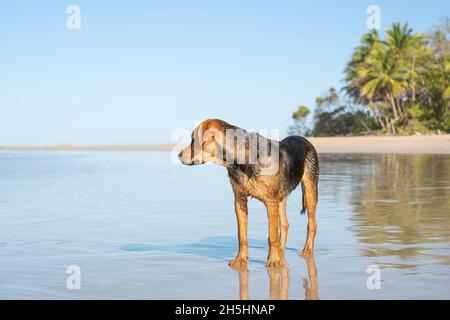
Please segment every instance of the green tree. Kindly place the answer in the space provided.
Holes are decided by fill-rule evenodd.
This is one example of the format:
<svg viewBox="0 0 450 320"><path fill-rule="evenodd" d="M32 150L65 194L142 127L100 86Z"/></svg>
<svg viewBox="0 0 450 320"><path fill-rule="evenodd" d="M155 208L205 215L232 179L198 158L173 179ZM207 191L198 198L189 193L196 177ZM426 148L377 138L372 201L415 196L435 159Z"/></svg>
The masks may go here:
<svg viewBox="0 0 450 320"><path fill-rule="evenodd" d="M289 128L289 133L295 135L306 135L310 132L309 131L306 126L306 119L307 117L310 113L310 109L306 106L301 105L298 108L292 115L293 120L294 118L295 124Z"/></svg>
<svg viewBox="0 0 450 320"><path fill-rule="evenodd" d="M314 117L314 127L311 133L315 136L357 135L370 132L376 127L376 125L369 113L353 106L348 102L343 104L341 98L335 89L331 88L326 94L316 99L316 109Z"/></svg>
<svg viewBox="0 0 450 320"><path fill-rule="evenodd" d="M332 88L327 94L317 99L312 132L314 135L355 134L377 130L390 134L435 131L450 132L450 18L444 17L438 26L433 28L428 35L415 33L407 24L394 23L385 33L384 40L376 30L372 30L362 36L360 43L356 48L345 68L345 86L342 88L349 100L342 104L337 90ZM341 126L349 126L348 130Z"/></svg>
<svg viewBox="0 0 450 320"><path fill-rule="evenodd" d="M360 44L355 51L345 70L346 76L346 85L344 89L354 102L364 105L371 110L371 113L381 128L388 133L395 134L400 130L405 133L418 122L422 122L423 129L445 129L446 125L447 109L445 103L450 95L450 88L447 95L448 78L442 63L440 69L442 75L437 75L436 62L437 51L441 57L448 57L446 46L442 44L446 37L441 36L445 31L435 31L436 42L440 45L434 49L435 55L428 45L425 35L413 33L412 29L405 24L394 23L390 29L386 30L386 39L382 40L374 30L363 36ZM441 62L447 58L440 58Z"/></svg>
<svg viewBox="0 0 450 320"><path fill-rule="evenodd" d="M450 17L442 17L438 26L433 27L427 35L427 37L430 43L431 47L436 55L437 59L444 59L450 55L450 44L449 40L450 32Z"/></svg>
<svg viewBox="0 0 450 320"><path fill-rule="evenodd" d="M386 119L385 126L389 128L389 133L396 133L395 127L395 123L399 120L403 113L402 109L399 102L399 98L405 91L407 87L406 76L406 71L401 62L394 59L389 48L385 45L380 43L372 51L367 57L362 65L358 69L357 75L363 84L360 90L360 94L369 102L374 103L381 100L384 104L378 104L385 107L384 114L384 118Z"/></svg>

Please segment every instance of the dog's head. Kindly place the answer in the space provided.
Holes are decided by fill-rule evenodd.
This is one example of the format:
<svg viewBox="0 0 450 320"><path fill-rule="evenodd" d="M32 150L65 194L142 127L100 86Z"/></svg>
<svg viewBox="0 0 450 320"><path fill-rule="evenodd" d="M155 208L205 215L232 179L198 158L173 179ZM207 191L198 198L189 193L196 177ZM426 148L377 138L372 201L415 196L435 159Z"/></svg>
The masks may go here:
<svg viewBox="0 0 450 320"><path fill-rule="evenodd" d="M216 119L208 119L199 124L192 132L190 145L181 151L178 156L181 162L186 165L198 165L206 163L206 162L223 163L223 145L225 129L227 124L223 121Z"/></svg>

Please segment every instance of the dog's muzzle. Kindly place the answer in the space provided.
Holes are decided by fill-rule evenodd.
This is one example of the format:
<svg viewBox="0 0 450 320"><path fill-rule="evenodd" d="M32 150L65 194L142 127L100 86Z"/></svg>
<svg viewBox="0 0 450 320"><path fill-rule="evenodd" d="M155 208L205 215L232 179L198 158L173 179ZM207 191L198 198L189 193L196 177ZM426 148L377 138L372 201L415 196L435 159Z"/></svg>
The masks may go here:
<svg viewBox="0 0 450 320"><path fill-rule="evenodd" d="M193 160L191 157L187 158L184 153L184 151L181 151L178 155L179 158L182 164L190 166L199 165L205 164L205 161L201 160L202 161L197 160Z"/></svg>
<svg viewBox="0 0 450 320"><path fill-rule="evenodd" d="M184 153L182 150L178 155L179 158L181 163L185 165L191 166L194 165L194 161L191 160L193 159L186 159L185 155L184 157Z"/></svg>

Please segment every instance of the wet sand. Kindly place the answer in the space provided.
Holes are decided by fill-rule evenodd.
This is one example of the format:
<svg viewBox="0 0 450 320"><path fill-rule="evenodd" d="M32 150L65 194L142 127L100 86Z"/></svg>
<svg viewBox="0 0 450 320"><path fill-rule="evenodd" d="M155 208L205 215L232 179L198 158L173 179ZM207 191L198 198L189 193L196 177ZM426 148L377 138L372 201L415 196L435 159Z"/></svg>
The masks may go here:
<svg viewBox="0 0 450 320"><path fill-rule="evenodd" d="M450 257L450 155L340 154L323 154L319 156L321 171L317 215L318 231L313 259L305 259L298 255L306 238L307 217L300 215L301 191L296 189L288 199L287 213L290 225L286 253L288 268L272 270L265 267L268 252L266 211L263 204L254 199L249 201L249 264L247 269L232 270L228 265L237 253L238 245L233 193L224 168L212 165L189 167L173 163L169 152L115 152L1 151L0 156L0 211L2 219L0 226L0 299L306 299L450 299ZM67 285L69 266L79 266L81 273L81 289L71 291Z"/></svg>
<svg viewBox="0 0 450 320"><path fill-rule="evenodd" d="M366 154L373 153L378 154L382 153L399 154L450 154L450 135L430 135L428 136L370 136L348 137L310 137L308 138L316 147L319 153L361 153ZM172 144L132 145L124 146L81 146L65 144L54 146L0 146L0 150L21 151L158 151L171 150L176 145Z"/></svg>

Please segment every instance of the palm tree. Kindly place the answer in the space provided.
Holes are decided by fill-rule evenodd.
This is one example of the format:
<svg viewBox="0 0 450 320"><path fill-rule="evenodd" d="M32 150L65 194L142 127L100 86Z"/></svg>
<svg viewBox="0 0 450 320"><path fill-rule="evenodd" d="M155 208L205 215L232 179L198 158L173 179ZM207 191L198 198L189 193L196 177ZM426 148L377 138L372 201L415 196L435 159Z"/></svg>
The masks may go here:
<svg viewBox="0 0 450 320"><path fill-rule="evenodd" d="M390 106L390 110L393 116L389 124L391 133L396 133L394 123L398 121L402 113L397 99L405 90L407 86L405 69L396 60L391 57L389 49L384 46L378 46L367 58L365 63L358 71L358 77L364 80L364 84L360 91L361 95L365 97L369 101L382 100L386 106Z"/></svg>
<svg viewBox="0 0 450 320"><path fill-rule="evenodd" d="M378 32L376 29L372 29L367 33L362 36L360 44L355 50L345 69L345 77L346 85L342 88L347 94L352 102L357 105L367 105L371 110L377 123L384 129L386 127L386 123L383 118L382 105L373 101L368 100L366 96L361 95L361 90L365 83L365 79L358 76L359 70L374 49L376 45L378 45L380 41L380 37Z"/></svg>
<svg viewBox="0 0 450 320"><path fill-rule="evenodd" d="M449 83L450 75L445 66L450 63L448 34L450 34L450 19L446 19L441 27L427 37L421 34L415 34L408 24L395 23L387 30L385 39L381 39L376 30L372 30L363 36L359 45L355 50L345 69L345 80L346 84L343 89L354 104L369 107L375 120L383 130L387 129L388 133L396 133L395 124L408 128L416 128L419 122L423 123L422 127L439 128L450 130L450 120L448 114L450 110L450 87Z"/></svg>
<svg viewBox="0 0 450 320"><path fill-rule="evenodd" d="M406 106L410 94L412 103L416 101L417 83L420 78L424 56L430 52L426 47L425 36L413 33L412 29L405 24L394 23L390 29L386 30L386 40L381 40L377 32L373 30L363 36L361 43L355 51L346 68L346 80L347 84L344 88L349 96L357 103L367 105L371 108L375 118L382 128L388 125L390 133L396 133L394 123L406 116Z"/></svg>
<svg viewBox="0 0 450 320"><path fill-rule="evenodd" d="M362 86L361 79L359 79L357 75L359 66L364 62L366 58L372 51L374 47L380 40L378 32L376 29L373 29L361 37L361 43L355 50L349 62L346 67L345 72L346 76L345 80L347 84L344 88L348 95L353 99L355 103L360 104L365 104L369 103L360 95L360 90Z"/></svg>
<svg viewBox="0 0 450 320"><path fill-rule="evenodd" d="M402 26L400 23L393 23L391 29L386 30L386 39L384 42L390 47L394 54L396 54L396 58L403 58L412 47L412 37L413 39L412 29L408 27L407 23Z"/></svg>
<svg viewBox="0 0 450 320"><path fill-rule="evenodd" d="M425 41L426 35L418 34L413 34L413 30L409 28L407 23L402 26L400 23L394 23L391 29L385 31L387 35L385 42L389 47L393 56L397 61L408 69L408 89L410 89L411 95L411 102L414 104L416 100L417 83L424 68L424 62L429 61L431 52L427 47L427 42ZM403 110L401 103L398 104Z"/></svg>

